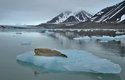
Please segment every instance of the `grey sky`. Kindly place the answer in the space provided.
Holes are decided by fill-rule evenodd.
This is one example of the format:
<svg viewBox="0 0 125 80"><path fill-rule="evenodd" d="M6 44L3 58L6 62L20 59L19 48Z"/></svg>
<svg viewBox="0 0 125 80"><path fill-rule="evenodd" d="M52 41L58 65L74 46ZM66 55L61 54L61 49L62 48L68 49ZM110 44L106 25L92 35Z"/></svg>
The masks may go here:
<svg viewBox="0 0 125 80"><path fill-rule="evenodd" d="M48 21L49 20L57 15L62 12L68 10L76 11L77 10L84 10L90 13L90 14L94 14L101 10L102 9L108 6L110 6L120 2L124 0L0 0L0 24L12 24L10 25L17 24L37 24Z"/></svg>

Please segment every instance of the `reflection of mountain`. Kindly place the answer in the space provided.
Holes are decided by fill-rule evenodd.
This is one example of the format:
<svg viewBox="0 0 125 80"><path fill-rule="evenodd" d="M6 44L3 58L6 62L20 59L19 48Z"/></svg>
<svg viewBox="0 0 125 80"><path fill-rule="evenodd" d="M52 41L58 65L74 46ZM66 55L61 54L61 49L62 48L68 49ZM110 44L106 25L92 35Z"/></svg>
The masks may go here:
<svg viewBox="0 0 125 80"><path fill-rule="evenodd" d="M105 43L101 43L101 44L106 51L108 51L112 52L116 55L121 57L125 57L125 46L122 45L122 41L112 41Z"/></svg>
<svg viewBox="0 0 125 80"><path fill-rule="evenodd" d="M124 41L123 36L121 35L125 35L125 33L123 34L117 34L117 32L115 31L106 31L108 30L104 31L100 30L94 31L85 31L87 30L83 31L82 30L80 31L62 31L64 30L60 31L61 30L57 31L59 30L55 31L51 31L51 33L54 32L55 34L48 35L51 37L60 42L62 46L66 48L70 48L69 45L75 47L80 45L78 44L82 45L83 48L84 44L88 43L89 42L93 42L97 43L96 42L100 44L100 46L101 44L103 48L107 50L105 51L113 52L115 55L123 57L125 56L125 45L122 44L125 44ZM118 32L120 33L119 30Z"/></svg>
<svg viewBox="0 0 125 80"><path fill-rule="evenodd" d="M77 30L78 29L70 30L71 29L67 30L63 29L65 30L60 30L56 29L58 30L49 30L49 32L53 33L57 33L62 35L70 39L73 39L74 37L83 36L91 36L89 37L94 36L112 36L113 37L119 35L125 35L125 31L123 30L124 31L114 30L107 30L109 29L105 30L98 30L94 29L96 30L87 29L81 30L83 29L79 30L81 29ZM56 35L54 34L50 34L54 36Z"/></svg>
<svg viewBox="0 0 125 80"><path fill-rule="evenodd" d="M78 72L62 72L48 71L40 67L37 67L30 64L19 62L21 61L17 61L17 63L23 67L32 69L34 71L34 75L39 78L42 79L44 79L40 77L45 76L43 74L55 73L56 74L51 77L49 77L53 80L55 79L55 75L57 80L57 74L56 76L57 73L59 77L58 78L65 78L63 77L69 75L72 76L70 75L74 76L81 76L84 78L82 79L90 80L88 79L97 80L101 80L99 79L104 80L113 80L111 79L116 80L121 80L119 76L118 75L108 74L98 74L86 73L82 72L84 73ZM70 79L68 78L70 77L65 77L66 80ZM79 79L78 77L76 78Z"/></svg>

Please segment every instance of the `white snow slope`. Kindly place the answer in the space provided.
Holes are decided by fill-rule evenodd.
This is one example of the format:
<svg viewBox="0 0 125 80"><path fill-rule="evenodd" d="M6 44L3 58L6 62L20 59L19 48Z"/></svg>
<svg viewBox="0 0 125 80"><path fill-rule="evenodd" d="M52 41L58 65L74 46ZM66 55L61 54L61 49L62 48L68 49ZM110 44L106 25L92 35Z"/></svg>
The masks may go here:
<svg viewBox="0 0 125 80"><path fill-rule="evenodd" d="M57 23L61 23L68 19L70 16L74 16L79 22L83 22L89 20L87 19L92 17L92 15L83 10L80 11L75 11L77 12L70 11L66 11L62 13L55 17L56 19L54 20L57 20L53 23L59 24ZM78 15L82 15L82 19L78 16ZM52 21L54 19L53 17ZM83 19L85 20L82 20ZM51 21L51 20L50 19L50 21ZM49 21L48 20L48 22L49 22Z"/></svg>

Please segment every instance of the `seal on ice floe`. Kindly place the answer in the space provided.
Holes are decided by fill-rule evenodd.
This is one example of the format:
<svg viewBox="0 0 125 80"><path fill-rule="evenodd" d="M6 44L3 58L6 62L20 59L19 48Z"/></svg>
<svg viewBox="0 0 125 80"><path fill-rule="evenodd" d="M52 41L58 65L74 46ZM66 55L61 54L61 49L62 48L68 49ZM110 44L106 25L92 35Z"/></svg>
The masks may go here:
<svg viewBox="0 0 125 80"><path fill-rule="evenodd" d="M68 57L64 54L63 54L60 52L59 51L46 48L36 48L35 50L34 48L35 56L58 56L67 58Z"/></svg>

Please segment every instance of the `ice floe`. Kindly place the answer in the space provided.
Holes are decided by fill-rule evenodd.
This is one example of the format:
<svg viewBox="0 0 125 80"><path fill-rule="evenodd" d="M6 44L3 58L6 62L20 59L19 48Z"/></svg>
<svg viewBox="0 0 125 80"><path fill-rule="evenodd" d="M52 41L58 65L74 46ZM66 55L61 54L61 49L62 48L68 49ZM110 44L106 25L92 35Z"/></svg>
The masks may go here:
<svg viewBox="0 0 125 80"><path fill-rule="evenodd" d="M75 40L79 40L90 41L91 38L88 36L82 36L84 37L80 37L72 38Z"/></svg>
<svg viewBox="0 0 125 80"><path fill-rule="evenodd" d="M48 31L45 31L45 34L49 35L53 35L55 33L50 31L46 30Z"/></svg>
<svg viewBox="0 0 125 80"><path fill-rule="evenodd" d="M19 61L32 64L36 66L43 67L48 70L61 71L69 71L84 72L101 73L107 73L116 74L121 72L121 67L117 64L114 63L109 60L97 57L98 56L93 55L93 54L86 51L80 50L74 50L70 49L72 50L58 50L69 57L68 58L54 57L37 56L34 56L34 52L32 51L18 55L18 56L15 58Z"/></svg>

